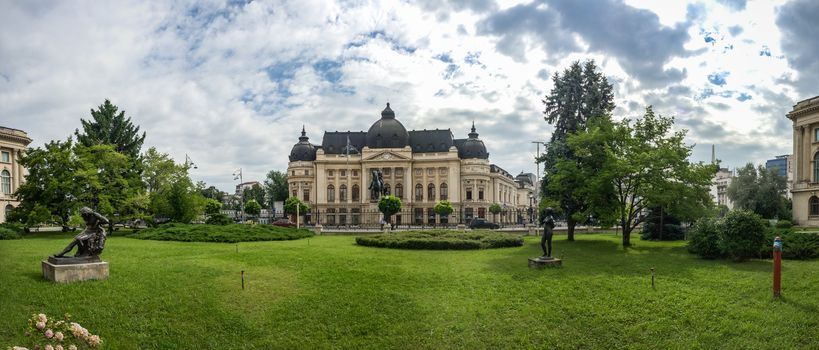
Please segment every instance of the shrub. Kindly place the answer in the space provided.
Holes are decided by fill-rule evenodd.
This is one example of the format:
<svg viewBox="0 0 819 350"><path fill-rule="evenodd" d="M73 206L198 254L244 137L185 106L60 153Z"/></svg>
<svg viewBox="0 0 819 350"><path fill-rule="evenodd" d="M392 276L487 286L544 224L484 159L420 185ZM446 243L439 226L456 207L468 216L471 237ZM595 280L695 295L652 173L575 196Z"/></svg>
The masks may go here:
<svg viewBox="0 0 819 350"><path fill-rule="evenodd" d="M442 230L430 230L428 231L413 231L357 237L356 241L357 245L401 249L455 250L481 249L523 246L523 240L520 236L516 235L486 231L463 232Z"/></svg>
<svg viewBox="0 0 819 350"><path fill-rule="evenodd" d="M704 258L711 259L722 257L722 253L718 244L720 233L720 220L712 217L705 217L698 220L689 230L689 239L688 248L689 252L699 255Z"/></svg>
<svg viewBox="0 0 819 350"><path fill-rule="evenodd" d="M757 255L760 246L764 244L766 226L763 222L760 216L752 212L743 210L736 210L730 212L722 219L719 232L720 236L718 243L721 252L726 256L736 261L740 261Z"/></svg>
<svg viewBox="0 0 819 350"><path fill-rule="evenodd" d="M195 242L224 242L228 243L258 241L293 240L313 236L311 230L288 228L270 225L254 225L232 224L223 226L202 224L198 225L171 223L152 228L144 229L128 237L153 240Z"/></svg>
<svg viewBox="0 0 819 350"><path fill-rule="evenodd" d="M775 227L778 228L782 228L787 229L792 227L793 225L791 221L787 220L778 220Z"/></svg>
<svg viewBox="0 0 819 350"><path fill-rule="evenodd" d="M25 227L22 223L18 222L6 222L1 224L0 223L0 228L4 228L21 234L25 232Z"/></svg>
<svg viewBox="0 0 819 350"><path fill-rule="evenodd" d="M664 228L662 234L662 240L681 240L685 239L685 231L680 224L664 224L663 226ZM654 223L649 222L644 225L641 237L642 240L660 240L660 232L658 228L659 225Z"/></svg>
<svg viewBox="0 0 819 350"><path fill-rule="evenodd" d="M769 229L766 233L764 243L760 246L759 253L760 258L772 258L772 244L775 237L778 236L782 238L783 245L782 254L783 259L803 260L810 259L819 258L819 233L815 232L794 231L789 229Z"/></svg>
<svg viewBox="0 0 819 350"><path fill-rule="evenodd" d="M4 227L0 227L0 240L20 239L21 237L20 233L10 229Z"/></svg>
<svg viewBox="0 0 819 350"><path fill-rule="evenodd" d="M213 225L228 225L233 223L233 220L226 215L225 214L217 213L218 214L213 214L208 217L205 222L206 224Z"/></svg>

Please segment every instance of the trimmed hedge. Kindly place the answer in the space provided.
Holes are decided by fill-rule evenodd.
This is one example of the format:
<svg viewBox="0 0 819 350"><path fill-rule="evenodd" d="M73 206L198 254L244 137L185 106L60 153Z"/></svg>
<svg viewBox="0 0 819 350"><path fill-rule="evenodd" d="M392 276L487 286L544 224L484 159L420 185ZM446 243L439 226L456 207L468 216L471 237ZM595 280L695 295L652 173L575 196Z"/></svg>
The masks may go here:
<svg viewBox="0 0 819 350"><path fill-rule="evenodd" d="M760 249L759 254L761 258L772 258L772 244L775 237L780 236L783 244L782 255L782 259L803 260L819 258L819 232L815 232L795 231L787 229L769 229L766 233L765 242Z"/></svg>
<svg viewBox="0 0 819 350"><path fill-rule="evenodd" d="M0 240L4 240L19 239L23 237L17 232L11 229L3 227L0 227Z"/></svg>
<svg viewBox="0 0 819 350"><path fill-rule="evenodd" d="M518 235L487 231L481 231L463 232L443 230L429 230L425 231L411 231L356 237L356 244L364 246L403 249L448 250L462 250L516 247L523 245L523 238Z"/></svg>
<svg viewBox="0 0 819 350"><path fill-rule="evenodd" d="M127 237L131 238L151 240L195 242L223 242L228 243L260 241L293 240L313 236L312 230L289 228L270 225L248 225L240 224L220 225L171 223L152 228L141 230Z"/></svg>
<svg viewBox="0 0 819 350"><path fill-rule="evenodd" d="M218 213L210 215L206 220L205 223L211 225L222 225L220 226L228 225L234 223L234 221L226 215L219 213Z"/></svg>

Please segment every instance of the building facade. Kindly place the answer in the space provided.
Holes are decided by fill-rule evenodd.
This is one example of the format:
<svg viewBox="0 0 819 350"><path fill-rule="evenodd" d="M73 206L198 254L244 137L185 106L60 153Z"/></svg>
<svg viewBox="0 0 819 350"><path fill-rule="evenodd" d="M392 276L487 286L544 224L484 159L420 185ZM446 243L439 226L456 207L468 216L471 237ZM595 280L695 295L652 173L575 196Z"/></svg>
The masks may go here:
<svg viewBox="0 0 819 350"><path fill-rule="evenodd" d="M327 225L358 225L377 224L380 219L377 214L377 201L372 199L369 187L376 170L380 171L387 192L402 199L402 211L394 217L393 223L407 225L429 225L467 222L476 217L503 223L521 223L527 218L526 213L535 182L515 177L489 161L489 154L474 125L466 138L456 139L450 130L407 130L397 118L388 103L379 119L365 132L325 132L320 145L310 143L304 129L291 151L288 167L288 182L290 194L309 204L311 211L305 217L306 222ZM433 212L434 205L443 199L452 203L455 213L441 218ZM501 213L492 216L488 208L495 202L503 209Z"/></svg>
<svg viewBox="0 0 819 350"><path fill-rule="evenodd" d="M7 216L11 210L20 203L13 197L13 194L25 180L27 173L26 169L19 163L27 147L32 141L24 131L0 126L0 206L3 208L0 211L0 222L5 222Z"/></svg>
<svg viewBox="0 0 819 350"><path fill-rule="evenodd" d="M786 179L787 192L787 197L791 199L791 193L793 180L792 161L793 158L792 155L780 155L766 161L765 166L766 170L770 171L774 171L778 174Z"/></svg>
<svg viewBox="0 0 819 350"><path fill-rule="evenodd" d="M728 168L719 168L713 179L710 191L711 196L715 204L720 205L725 205L729 210L733 210L733 202L727 197L727 189L731 183L734 175Z"/></svg>
<svg viewBox="0 0 819 350"><path fill-rule="evenodd" d="M812 98L798 102L787 116L793 122L793 159L792 163L793 175L793 182L791 191L793 203L793 220L795 224L802 226L819 226L819 95Z"/></svg>

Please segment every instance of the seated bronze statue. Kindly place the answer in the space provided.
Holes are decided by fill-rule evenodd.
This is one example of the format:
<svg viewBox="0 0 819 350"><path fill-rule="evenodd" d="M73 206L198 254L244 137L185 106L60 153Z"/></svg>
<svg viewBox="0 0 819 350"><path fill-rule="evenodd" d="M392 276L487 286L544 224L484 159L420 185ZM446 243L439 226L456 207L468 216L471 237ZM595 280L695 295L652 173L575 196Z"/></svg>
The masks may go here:
<svg viewBox="0 0 819 350"><path fill-rule="evenodd" d="M102 226L108 223L108 219L98 213L87 207L80 208L80 213L86 225L84 230L76 236L68 246L59 253L55 254L53 258L66 258L65 254L69 253L75 246L77 248L74 258L80 258L93 257L97 256L103 251L106 238L106 233Z"/></svg>

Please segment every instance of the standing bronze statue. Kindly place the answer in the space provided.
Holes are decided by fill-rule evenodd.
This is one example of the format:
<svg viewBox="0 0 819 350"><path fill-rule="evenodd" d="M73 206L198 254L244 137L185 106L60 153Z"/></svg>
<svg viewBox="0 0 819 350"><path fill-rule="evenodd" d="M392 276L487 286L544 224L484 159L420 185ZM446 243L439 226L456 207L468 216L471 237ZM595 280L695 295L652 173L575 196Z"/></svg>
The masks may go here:
<svg viewBox="0 0 819 350"><path fill-rule="evenodd" d="M555 226L553 215L553 208L545 208L545 215L543 222L544 229L540 245L542 249L544 254L541 258L551 258L553 230Z"/></svg>
<svg viewBox="0 0 819 350"><path fill-rule="evenodd" d="M77 250L73 258L84 258L88 259L93 258L98 259L99 254L103 251L106 238L106 233L103 227L104 224L108 224L108 219L98 213L87 207L80 208L80 213L86 225L84 230L76 236L68 246L59 253L55 254L52 258L61 259L72 259L64 255L68 253L76 246Z"/></svg>

